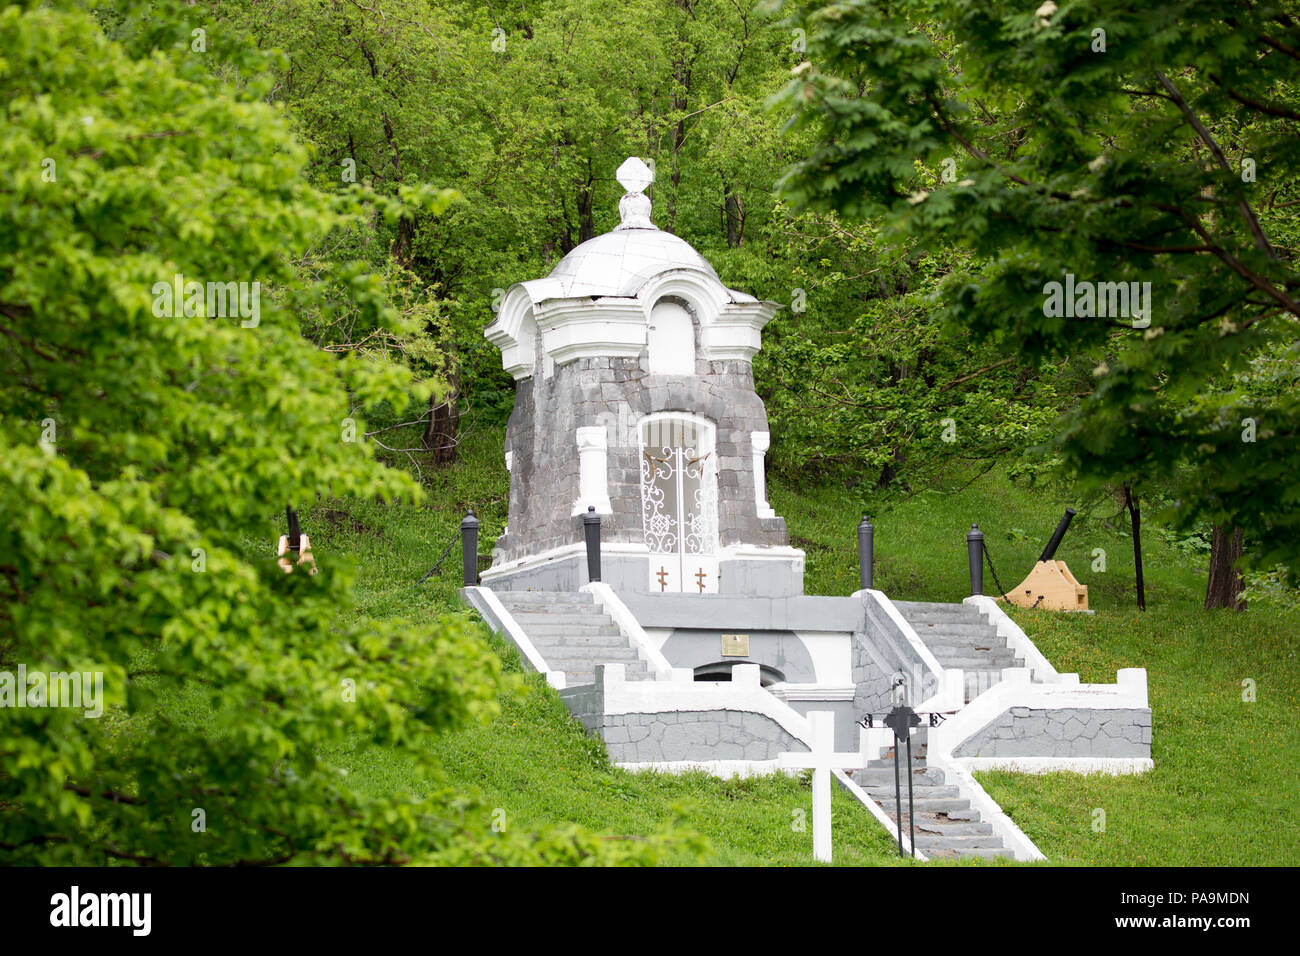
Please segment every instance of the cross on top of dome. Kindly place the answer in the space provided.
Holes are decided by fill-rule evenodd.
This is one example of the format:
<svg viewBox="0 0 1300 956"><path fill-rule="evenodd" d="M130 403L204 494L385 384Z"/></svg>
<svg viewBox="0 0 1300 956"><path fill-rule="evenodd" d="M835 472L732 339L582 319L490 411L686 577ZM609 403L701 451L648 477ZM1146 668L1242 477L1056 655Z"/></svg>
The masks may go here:
<svg viewBox="0 0 1300 956"><path fill-rule="evenodd" d="M646 163L637 157L630 157L616 170L616 179L627 191L619 204L621 223L616 229L657 229L651 220L651 202L643 193L654 181L654 173Z"/></svg>

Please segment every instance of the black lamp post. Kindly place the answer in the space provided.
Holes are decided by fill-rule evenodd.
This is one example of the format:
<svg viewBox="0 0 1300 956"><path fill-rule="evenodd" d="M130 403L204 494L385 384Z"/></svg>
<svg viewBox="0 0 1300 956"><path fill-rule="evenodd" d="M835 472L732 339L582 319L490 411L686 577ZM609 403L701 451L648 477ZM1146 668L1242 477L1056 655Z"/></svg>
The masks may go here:
<svg viewBox="0 0 1300 956"><path fill-rule="evenodd" d="M583 517L583 523L587 555L588 571L589 582L599 582L601 578L600 533L600 517L596 513L594 506L589 506L586 513Z"/></svg>
<svg viewBox="0 0 1300 956"><path fill-rule="evenodd" d="M464 586L471 587L478 585L477 559L479 522L472 509L461 522L463 573Z"/></svg>
<svg viewBox="0 0 1300 956"><path fill-rule="evenodd" d="M874 528L866 515L864 515L858 527L858 544L860 575L860 585L862 589L871 589L873 585L873 548Z"/></svg>

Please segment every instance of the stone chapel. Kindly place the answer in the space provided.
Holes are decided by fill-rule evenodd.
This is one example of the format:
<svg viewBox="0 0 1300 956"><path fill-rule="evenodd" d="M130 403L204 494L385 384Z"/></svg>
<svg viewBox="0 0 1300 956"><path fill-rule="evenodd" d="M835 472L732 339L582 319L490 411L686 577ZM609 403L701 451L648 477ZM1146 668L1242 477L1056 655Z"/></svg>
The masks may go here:
<svg viewBox="0 0 1300 956"><path fill-rule="evenodd" d="M516 283L506 291L494 322L484 331L517 383L516 403L508 425L505 454L511 476L508 521L482 582L497 589L573 590L587 582L581 518L592 506L601 519L603 577L618 591L651 594L754 594L786 596L802 593L803 553L788 546L785 524L766 502L764 464L769 438L765 408L754 388L751 360L761 345L761 331L781 306L726 287L706 260L689 243L653 225L647 189L654 178L645 162L632 157L616 171L626 194L619 203L620 225L576 247L544 278Z"/></svg>

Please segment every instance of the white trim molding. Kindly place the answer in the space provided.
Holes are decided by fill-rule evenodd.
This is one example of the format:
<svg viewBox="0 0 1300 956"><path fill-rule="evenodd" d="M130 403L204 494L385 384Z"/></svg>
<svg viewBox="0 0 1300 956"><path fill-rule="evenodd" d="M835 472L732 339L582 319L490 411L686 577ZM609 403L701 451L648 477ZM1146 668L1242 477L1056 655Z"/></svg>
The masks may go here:
<svg viewBox="0 0 1300 956"><path fill-rule="evenodd" d="M1068 772L1084 775L1097 774L1122 775L1143 773L1154 769L1154 762L1152 758L1130 757L960 757L953 760L971 772L1000 770L1028 774L1038 774Z"/></svg>
<svg viewBox="0 0 1300 956"><path fill-rule="evenodd" d="M700 355L711 361L732 360L749 361L760 350L762 329L783 306L776 302L762 301L724 286L714 275L693 267L672 267L650 278L626 295L580 296L564 293L565 283L549 278L518 283L507 289L496 317L483 334L501 351L503 367L518 381L533 376L540 346L544 377L549 378L555 366L584 357L638 357L646 347L649 312L666 295L686 300L700 325Z"/></svg>

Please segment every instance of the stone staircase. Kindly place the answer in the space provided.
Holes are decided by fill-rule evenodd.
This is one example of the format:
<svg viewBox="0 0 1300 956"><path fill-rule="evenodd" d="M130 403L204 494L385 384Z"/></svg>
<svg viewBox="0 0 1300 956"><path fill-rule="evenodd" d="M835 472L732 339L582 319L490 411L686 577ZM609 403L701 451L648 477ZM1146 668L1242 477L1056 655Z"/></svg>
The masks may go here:
<svg viewBox="0 0 1300 956"><path fill-rule="evenodd" d="M598 606L591 594L577 592L519 591L498 591L496 596L522 629L552 669L563 672L569 687L594 683L594 667L602 663L621 663L626 666L626 680L651 680L652 674L611 617Z"/></svg>
<svg viewBox="0 0 1300 956"><path fill-rule="evenodd" d="M964 672L966 703L1002 680L1002 668L1025 666L1023 662L998 634L995 626L987 622L977 607L965 604L894 601L895 606L944 668L961 668Z"/></svg>
<svg viewBox="0 0 1300 956"><path fill-rule="evenodd" d="M958 787L946 784L943 770L926 765L924 730L914 733L912 757L913 798L916 849L931 859L950 857L1003 857L1014 860L1014 853L994 831L992 823L980 821L980 814L960 792ZM902 803L901 817L896 805L893 746L882 749L880 760L869 761L867 767L847 772L853 781L865 791L904 832L908 832L907 752L900 752L900 784Z"/></svg>

